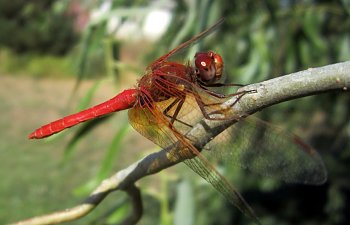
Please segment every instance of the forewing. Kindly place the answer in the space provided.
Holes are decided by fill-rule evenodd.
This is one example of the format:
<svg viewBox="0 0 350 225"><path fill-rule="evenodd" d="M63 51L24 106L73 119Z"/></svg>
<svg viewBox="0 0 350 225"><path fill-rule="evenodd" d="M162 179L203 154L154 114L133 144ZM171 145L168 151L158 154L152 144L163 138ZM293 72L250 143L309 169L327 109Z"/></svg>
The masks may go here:
<svg viewBox="0 0 350 225"><path fill-rule="evenodd" d="M211 33L216 29L223 23L224 19L225 18L222 18L219 20L212 26L206 30L198 34L189 40L181 44L166 54L162 56L155 61L150 65L147 67L152 69L158 65L163 62L171 56L183 49L186 48L192 44L203 38Z"/></svg>
<svg viewBox="0 0 350 225"><path fill-rule="evenodd" d="M259 221L252 210L242 197L210 163L192 144L190 141L183 136L184 134L174 127L170 129L169 118L163 115L163 111L166 104L162 103L156 103L151 107L145 107L137 106L129 110L129 118L132 126L141 134L151 140L151 141L164 148L172 145L177 147L177 151L169 151L174 159L192 157L196 154L196 157L190 159L186 159L184 163L199 175L210 183L232 203L245 214L255 220L259 225ZM179 122L175 122L180 124L179 126L187 127Z"/></svg>
<svg viewBox="0 0 350 225"><path fill-rule="evenodd" d="M303 142L299 137L280 128L258 119L255 117L251 116L231 126L216 137L209 143L205 147L209 154L225 161L230 164L238 165L251 171L262 175L281 179L287 182L294 183L320 184L325 182L327 176L325 167L319 154L311 147Z"/></svg>
<svg viewBox="0 0 350 225"><path fill-rule="evenodd" d="M128 113L130 122L134 129L147 138L156 144L163 148L167 147L167 146L176 142L176 137L172 134L171 130L168 126L168 121L160 117L159 111L153 110L139 106L135 106L134 108L130 109Z"/></svg>
<svg viewBox="0 0 350 225"><path fill-rule="evenodd" d="M186 84L185 92L187 93L185 101L173 124L174 128L184 137L191 128L203 118L203 109L210 116L213 111L226 119L236 119L240 121L225 130L205 146L203 153L209 158L215 157L221 159L228 164L238 165L251 171L262 175L277 178L292 183L298 183L319 184L324 182L327 176L325 167L321 158L317 152L311 147L306 144L297 136L278 127L258 119L252 116L242 119L237 116L235 112L229 109L220 113L220 103L226 100L212 96L199 87ZM158 131L168 134L168 136L162 136L161 140L155 140L151 130L144 135L160 146L165 147L179 140L177 136L168 137L172 132L168 127L169 121L175 113L179 100L164 116L162 112L173 102L182 96L178 95L179 96L154 104L160 116L150 115L150 112L145 114L144 125L148 127L160 126L164 127ZM202 111L198 106L198 98L203 104ZM176 86L174 86L173 91L174 96L178 94ZM148 124L150 120L154 125Z"/></svg>

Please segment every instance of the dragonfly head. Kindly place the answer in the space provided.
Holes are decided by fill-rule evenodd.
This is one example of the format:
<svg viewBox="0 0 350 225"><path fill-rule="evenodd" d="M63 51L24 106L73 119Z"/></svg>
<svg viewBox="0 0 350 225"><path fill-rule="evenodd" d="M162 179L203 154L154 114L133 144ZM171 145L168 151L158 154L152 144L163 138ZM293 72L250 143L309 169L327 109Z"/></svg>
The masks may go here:
<svg viewBox="0 0 350 225"><path fill-rule="evenodd" d="M212 51L207 51L209 52L200 52L196 53L195 58L195 72L199 80L206 84L209 84L217 82L221 78L223 69L223 62L222 57L218 54L217 54Z"/></svg>

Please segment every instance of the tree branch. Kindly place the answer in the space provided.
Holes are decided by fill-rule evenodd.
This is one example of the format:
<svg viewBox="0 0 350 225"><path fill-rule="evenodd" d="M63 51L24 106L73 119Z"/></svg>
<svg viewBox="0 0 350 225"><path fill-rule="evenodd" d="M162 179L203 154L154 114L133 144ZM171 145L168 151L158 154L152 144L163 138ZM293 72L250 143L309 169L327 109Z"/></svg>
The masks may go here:
<svg viewBox="0 0 350 225"><path fill-rule="evenodd" d="M347 92L350 88L350 61L317 68L312 68L299 72L279 77L259 83L253 84L241 88L237 91L253 90L257 92L245 95L233 106L235 111L239 117L245 117L271 105L297 98L335 90ZM176 151L176 145L172 145L158 152L149 155L139 161L120 171L102 182L84 202L72 208L50 214L32 218L13 224L24 225L55 224L75 220L87 214L95 208L110 192L118 190L124 190L131 196L133 204L134 214L122 224L133 224L137 222L142 214L142 204L139 191L134 185L136 181L144 177L158 172L185 160L178 158L168 158L169 151ZM199 149L228 127L237 122L233 120L208 120L204 119L196 125L187 135L194 145ZM235 97L224 103L223 107L231 107L232 103L237 99Z"/></svg>

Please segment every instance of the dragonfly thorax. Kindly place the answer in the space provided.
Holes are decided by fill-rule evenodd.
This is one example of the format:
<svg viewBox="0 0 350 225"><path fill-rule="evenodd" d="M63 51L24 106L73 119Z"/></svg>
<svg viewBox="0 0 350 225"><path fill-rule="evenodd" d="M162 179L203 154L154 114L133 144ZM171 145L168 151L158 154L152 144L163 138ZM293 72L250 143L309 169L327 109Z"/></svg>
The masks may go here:
<svg viewBox="0 0 350 225"><path fill-rule="evenodd" d="M138 88L143 96L142 104L146 103L144 98L150 99L146 101L153 102L159 102L167 100L172 97L178 97L184 94L181 94L192 81L193 83L193 78L194 72L192 67L174 62L167 61L166 63L159 65L142 77L139 83Z"/></svg>

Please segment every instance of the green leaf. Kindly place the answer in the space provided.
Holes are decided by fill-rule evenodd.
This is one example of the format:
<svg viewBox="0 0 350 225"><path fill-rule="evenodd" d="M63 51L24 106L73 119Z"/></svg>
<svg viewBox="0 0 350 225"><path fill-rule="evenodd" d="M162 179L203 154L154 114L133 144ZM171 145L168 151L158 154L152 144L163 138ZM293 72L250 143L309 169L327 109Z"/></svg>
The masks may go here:
<svg viewBox="0 0 350 225"><path fill-rule="evenodd" d="M178 193L175 206L174 219L174 225L190 225L194 224L195 218L195 207L193 195L194 195L193 190L191 184L188 180L183 180L178 186L178 188L177 193Z"/></svg>
<svg viewBox="0 0 350 225"><path fill-rule="evenodd" d="M115 162L115 160L119 152L122 148L120 146L124 137L125 137L130 126L129 125L128 120L122 120L124 121L121 128L120 129L115 135L110 146L109 147L105 155L104 159L101 163L101 166L97 175L86 183L79 187L74 190L74 193L79 196L88 194L89 193L104 179L110 174L113 166L113 162Z"/></svg>
<svg viewBox="0 0 350 225"><path fill-rule="evenodd" d="M125 119L121 121L124 121L120 129L116 134L113 139L112 142L107 151L104 159L101 165L101 167L97 176L97 180L102 180L106 178L109 173L111 172L113 164L120 150L122 149L121 146L122 141L127 133L130 127L129 123L127 119Z"/></svg>
<svg viewBox="0 0 350 225"><path fill-rule="evenodd" d="M65 163L75 151L75 148L82 137L102 122L106 120L109 117L104 117L97 120L88 121L83 124L75 134L68 144L65 150L63 159L63 163ZM81 99L76 111L78 112L83 110L89 107L92 99L98 89L105 80L99 80L94 83L94 84L88 91L85 96ZM62 135L56 135L56 138L60 137Z"/></svg>
<svg viewBox="0 0 350 225"><path fill-rule="evenodd" d="M129 211L130 211L130 205L128 204L123 204L122 206L118 208L110 215L109 216L106 221L106 224L118 224L122 222L126 217L127 216Z"/></svg>
<svg viewBox="0 0 350 225"><path fill-rule="evenodd" d="M88 108L92 100L92 99L97 91L100 87L102 83L106 81L106 79L100 79L102 80L97 80L94 84L88 91L82 99L80 101L77 110L80 111L84 109Z"/></svg>

